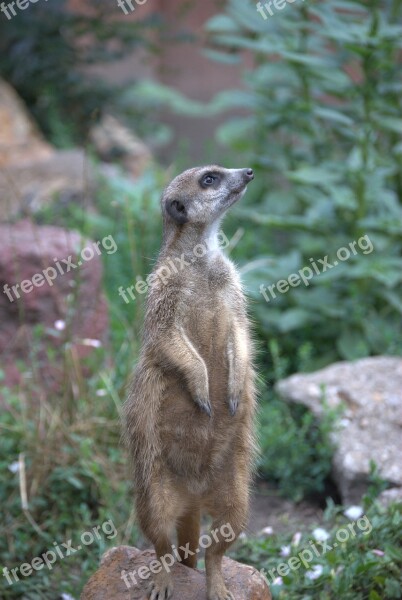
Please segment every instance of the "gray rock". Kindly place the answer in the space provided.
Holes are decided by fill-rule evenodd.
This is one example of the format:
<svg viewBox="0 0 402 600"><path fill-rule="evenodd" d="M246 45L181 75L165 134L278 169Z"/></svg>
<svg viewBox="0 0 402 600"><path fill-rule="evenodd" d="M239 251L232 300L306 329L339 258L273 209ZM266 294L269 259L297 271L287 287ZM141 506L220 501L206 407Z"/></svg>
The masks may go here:
<svg viewBox="0 0 402 600"><path fill-rule="evenodd" d="M386 490L379 495L378 500L382 505L386 507L394 502L398 503L402 503L402 488L391 488Z"/></svg>
<svg viewBox="0 0 402 600"><path fill-rule="evenodd" d="M79 149L64 151L58 150L46 142L21 99L7 83L0 79L0 222L6 222L20 216L28 216L45 206L52 204L55 199L61 203L76 202L87 208L94 194L95 174L85 152Z"/></svg>
<svg viewBox="0 0 402 600"><path fill-rule="evenodd" d="M333 463L333 474L345 504L360 502L362 494L367 490L371 460L377 465L379 475L393 486L402 488L402 357L380 357L367 358L352 362L339 362L319 371L309 374L297 374L277 383L276 390L285 400L304 404L318 417L322 416L326 406L340 409L340 419L333 435L336 448Z"/></svg>

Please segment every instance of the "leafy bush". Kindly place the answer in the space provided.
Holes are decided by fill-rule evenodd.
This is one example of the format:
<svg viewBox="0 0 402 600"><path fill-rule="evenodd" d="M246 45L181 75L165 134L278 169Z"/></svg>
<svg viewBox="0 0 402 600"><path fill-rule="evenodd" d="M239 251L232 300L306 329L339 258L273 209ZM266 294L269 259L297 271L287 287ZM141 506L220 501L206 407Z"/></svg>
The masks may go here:
<svg viewBox="0 0 402 600"><path fill-rule="evenodd" d="M400 598L402 593L402 546L400 532L402 521L402 505L398 504L385 509L375 505L366 510L359 527L359 519L353 522L354 528L341 514L343 508L330 506L326 512L328 538L325 543L329 545L331 549L319 543L312 533L300 532L292 537L273 535L268 537L243 541L234 553L235 558L250 564L263 571L268 580L274 600L312 600L316 598L323 600L390 600ZM278 567L293 559L292 568L283 569L278 572ZM305 559L306 565L301 564L300 552ZM309 542L315 543L316 553ZM337 534L342 529L342 535Z"/></svg>
<svg viewBox="0 0 402 600"><path fill-rule="evenodd" d="M306 338L312 342L316 359L323 364L337 358L353 359L371 354L401 352L397 337L402 310L400 297L402 277L402 146L400 140L402 129L402 83L399 57L402 44L402 26L397 24L402 8L401 2L343 1L292 4L265 21L256 11L254 6L241 0L229 0L226 13L212 18L206 26L217 58L221 56L239 60L241 51L248 50L254 59L255 69L245 72L245 90L225 94L226 106L248 108L248 116L231 119L220 128L216 137L256 170L257 193L250 192L248 208L237 213L254 227L252 235L259 240L253 268L247 269L245 277L257 302L256 313L263 335L279 339L285 355L291 356ZM264 301L260 292L261 284L269 285L289 276L327 256L333 264L336 250L367 236L374 246L374 251L357 254L312 278L307 287L301 284Z"/></svg>
<svg viewBox="0 0 402 600"><path fill-rule="evenodd" d="M310 411L298 406L294 407L288 405L283 401L274 396L262 402L259 421L259 442L261 455L259 465L259 474L277 484L281 494L294 500L298 501L307 496L323 497L326 490L326 485L330 477L333 451L330 435L333 427L333 416L330 412L325 415L321 422L317 421Z"/></svg>
<svg viewBox="0 0 402 600"><path fill-rule="evenodd" d="M49 551L54 551L57 542L63 554L50 570L43 568L26 577L17 570L18 581L10 574L12 585L4 575L0 578L0 595L2 599L27 598L34 600L59 597L62 592L72 594L77 597L83 585L98 566L100 557L106 549L134 533L130 515L132 509L130 492L125 473L125 458L119 446L120 430L117 412L102 378L107 374L99 361L100 375L87 379L81 376L81 385L76 387L79 399L54 397L45 394L42 386L37 387L32 380L37 379L37 373L15 392L3 393L3 400L7 404L0 421L0 469L3 475L0 490L1 515L0 568L11 570ZM62 545L71 539L73 548L78 548L80 535L110 520L116 529L116 535L109 538L103 533L91 543L69 555ZM71 416L72 402L75 410Z"/></svg>

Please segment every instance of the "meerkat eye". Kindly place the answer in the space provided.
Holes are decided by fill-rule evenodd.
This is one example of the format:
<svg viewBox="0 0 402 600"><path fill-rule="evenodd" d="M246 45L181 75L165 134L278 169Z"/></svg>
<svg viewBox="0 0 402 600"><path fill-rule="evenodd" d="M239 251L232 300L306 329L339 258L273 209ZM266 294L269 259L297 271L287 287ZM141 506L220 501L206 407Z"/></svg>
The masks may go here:
<svg viewBox="0 0 402 600"><path fill-rule="evenodd" d="M207 187L215 185L216 186L219 182L220 179L219 176L212 173L207 173L201 178L200 183L202 187Z"/></svg>

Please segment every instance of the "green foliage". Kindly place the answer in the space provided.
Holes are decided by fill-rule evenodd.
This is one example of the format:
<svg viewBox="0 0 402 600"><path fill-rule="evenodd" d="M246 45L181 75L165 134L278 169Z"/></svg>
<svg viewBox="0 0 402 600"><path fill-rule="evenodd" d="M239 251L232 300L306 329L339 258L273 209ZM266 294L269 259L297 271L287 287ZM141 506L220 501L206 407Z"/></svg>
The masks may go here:
<svg viewBox="0 0 402 600"><path fill-rule="evenodd" d="M19 11L17 16L7 22L3 14L0 24L0 75L12 84L27 104L47 137L58 146L67 147L84 140L89 126L97 119L99 110L113 106L115 110L125 113L119 106L121 86L112 85L103 78L89 75L91 67L114 61L139 48L152 49L149 33L160 24L157 18L149 17L136 22L113 19L110 2L91 0L86 3L87 8L80 14L66 9L66 0L56 0L52 2L40 2L25 11ZM145 133L143 126L143 110L138 110L133 103L127 116L135 121L136 129L140 134ZM114 9L116 16L120 16L121 12L116 3Z"/></svg>
<svg viewBox="0 0 402 600"><path fill-rule="evenodd" d="M326 484L330 475L333 450L333 446L330 440L330 434L333 428L335 415L327 411L319 423L314 417L311 412L300 406L292 406L279 399L276 395L272 393L271 397L262 399L259 420L259 438L260 452L259 473L264 477L276 483L281 494L297 502L307 496L316 496L323 497L326 490Z"/></svg>
<svg viewBox="0 0 402 600"><path fill-rule="evenodd" d="M225 123L216 137L256 170L256 190L247 208L237 212L241 218L253 225L253 235L260 241L253 258L255 268L246 270L245 278L257 303L256 312L263 337L281 336L283 353L290 356L306 338L313 343L316 358L324 364L338 358L353 359L378 353L401 353L400 340L402 261L402 155L401 136L402 84L399 57L402 44L401 1L294 3L265 21L256 11L254 6L240 0L229 0L225 15L215 16L206 26L214 48L240 58L242 50L249 50L254 60L254 69L245 72L246 90L226 95L228 108L241 105L251 113L245 117L236 117ZM261 284L270 285L326 256L334 263L336 251L365 236L373 243L374 251L361 251L329 270L313 277L306 287L301 284L265 302L259 292Z"/></svg>
<svg viewBox="0 0 402 600"><path fill-rule="evenodd" d="M339 600L388 600L400 598L402 593L402 546L400 532L402 521L402 505L398 504L385 509L374 504L361 519L352 524L340 515L342 508L331 506L327 511L326 517L330 533L327 543L330 548L315 541L318 557L309 542L314 540L312 533L304 532L300 539L274 535L261 539L252 539L244 541L235 551L235 558L250 564L263 571L269 582L274 600ZM285 565L281 577L277 570L281 564ZM286 567L291 558L294 569ZM300 556L304 557L306 566L300 563Z"/></svg>
<svg viewBox="0 0 402 600"><path fill-rule="evenodd" d="M102 357L98 356L97 365L101 374L81 382L78 399L68 398L66 403L45 393L42 382L37 386L32 382L37 379L38 373L16 392L2 393L7 408L2 413L0 424L0 468L3 476L0 491L1 515L0 568L15 569L48 551L54 551L57 543L62 552L50 571L45 567L25 577L17 570L18 580L11 585L3 575L0 579L0 598L7 599L24 597L33 600L58 597L63 592L77 597L83 585L98 566L100 558L107 548L125 540L123 536L132 534L130 515L132 508L129 486L124 476L126 460L119 446L120 430L117 411L108 393L99 395L98 390L104 390ZM88 543L88 535L80 550L68 555L62 544L71 539L73 548L79 546L81 535L101 525L99 538L94 536L93 543ZM75 408L74 416L69 409L73 401Z"/></svg>

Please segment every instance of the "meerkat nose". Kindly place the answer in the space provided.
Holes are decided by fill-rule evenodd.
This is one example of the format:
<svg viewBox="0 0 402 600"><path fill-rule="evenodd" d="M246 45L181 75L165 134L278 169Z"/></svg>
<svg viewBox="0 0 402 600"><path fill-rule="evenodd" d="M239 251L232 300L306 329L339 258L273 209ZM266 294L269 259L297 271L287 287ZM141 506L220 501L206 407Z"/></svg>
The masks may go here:
<svg viewBox="0 0 402 600"><path fill-rule="evenodd" d="M250 181L254 179L254 174L252 169L250 168L244 170L245 172L245 178L248 180L246 181Z"/></svg>

